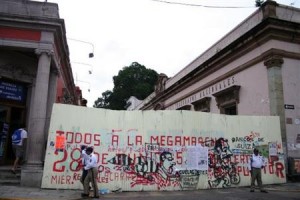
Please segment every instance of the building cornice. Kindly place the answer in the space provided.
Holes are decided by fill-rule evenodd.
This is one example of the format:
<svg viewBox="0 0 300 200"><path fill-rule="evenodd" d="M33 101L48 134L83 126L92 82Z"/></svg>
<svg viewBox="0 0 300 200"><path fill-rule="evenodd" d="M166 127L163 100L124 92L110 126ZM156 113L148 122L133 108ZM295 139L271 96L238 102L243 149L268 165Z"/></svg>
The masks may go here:
<svg viewBox="0 0 300 200"><path fill-rule="evenodd" d="M251 30L246 33L210 58L205 61L199 66L189 73L184 76L171 86L165 89L163 93L153 98L152 101L142 107L143 110L152 109L158 102L163 102L171 96L187 88L207 76L213 73L256 48L257 48L271 40L276 40L286 42L300 43L300 34L296 31L300 29L300 24L288 21L285 21L274 18L267 18ZM237 67L233 70L221 76L212 82L217 82L257 63L263 61L272 54L279 54L283 57L298 59L300 59L300 53L290 52L277 49L269 49L257 57ZM206 87L210 84L214 84L211 82L200 87L179 99L164 106L167 107Z"/></svg>
<svg viewBox="0 0 300 200"><path fill-rule="evenodd" d="M13 38L0 38L1 46L6 47L19 49L22 48L30 51L34 54L35 49L40 48L43 44L51 45L54 54L52 58L57 69L59 71L65 82L65 86L72 96L76 96L75 91L75 87L74 80L70 63L69 53L69 49L67 43L65 24L64 20L59 18L58 11L58 6L55 4L51 5L47 3L37 2L40 3L38 9L55 9L51 11L55 14L49 16L40 14L32 15L30 13L18 14L13 12L7 11L5 13L5 9L0 9L0 26L13 29L17 29L27 31L38 31L42 34L43 33L52 33L54 39L45 41L41 37L40 41L36 41L23 39ZM33 2L23 2L23 4L31 3ZM24 5L25 8L28 5Z"/></svg>

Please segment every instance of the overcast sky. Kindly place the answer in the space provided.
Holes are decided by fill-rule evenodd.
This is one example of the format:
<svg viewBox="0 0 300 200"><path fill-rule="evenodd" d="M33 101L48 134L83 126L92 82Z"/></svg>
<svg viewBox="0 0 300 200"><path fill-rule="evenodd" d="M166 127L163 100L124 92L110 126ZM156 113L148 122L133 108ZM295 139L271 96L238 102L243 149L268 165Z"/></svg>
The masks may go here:
<svg viewBox="0 0 300 200"><path fill-rule="evenodd" d="M104 91L113 89L112 77L117 74L123 67L128 66L133 62L137 62L160 73L165 73L168 77L172 77L226 34L256 10L255 5L255 0L167 0L167 2L176 2L181 4L164 3L159 0L49 0L47 2L58 3L61 18L65 20L66 29L75 84L82 89L83 95L88 101L88 106L92 107L96 99L101 96ZM300 7L300 0L277 0L278 3ZM238 7L240 8L209 8L204 6ZM94 47L94 58L87 57ZM79 42L74 40L80 40L85 42ZM187 4L200 5L193 6ZM88 73L92 69L92 74Z"/></svg>

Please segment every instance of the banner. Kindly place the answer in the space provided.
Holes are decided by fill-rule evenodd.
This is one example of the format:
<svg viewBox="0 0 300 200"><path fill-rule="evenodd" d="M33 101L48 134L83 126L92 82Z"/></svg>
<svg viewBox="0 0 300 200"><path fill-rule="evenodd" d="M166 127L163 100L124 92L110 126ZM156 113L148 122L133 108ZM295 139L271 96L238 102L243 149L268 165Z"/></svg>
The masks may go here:
<svg viewBox="0 0 300 200"><path fill-rule="evenodd" d="M279 118L274 116L231 116L189 111L117 111L59 104L54 104L50 126L42 184L42 188L77 189L83 188L80 181L82 170L80 146L83 145L92 146L98 159L98 185L99 189L130 191L181 190L218 188L250 185L250 174L247 166L254 147L260 149L263 156L269 161L267 165L262 171L263 184L282 183L286 182ZM277 156L278 160L270 160L269 151L271 149L271 156Z"/></svg>

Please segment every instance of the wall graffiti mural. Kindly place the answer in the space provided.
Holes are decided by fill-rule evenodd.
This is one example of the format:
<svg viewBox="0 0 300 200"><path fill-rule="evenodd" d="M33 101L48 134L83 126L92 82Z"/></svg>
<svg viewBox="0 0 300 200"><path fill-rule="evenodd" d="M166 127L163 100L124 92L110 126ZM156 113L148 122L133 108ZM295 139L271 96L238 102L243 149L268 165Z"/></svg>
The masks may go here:
<svg viewBox="0 0 300 200"><path fill-rule="evenodd" d="M231 185L232 184L236 185L240 183L240 176L237 170L236 165L239 163L233 162L232 163L232 158L233 154L230 149L230 147L228 143L228 139L220 138L215 141L215 145L214 146L211 150L209 156L209 166L212 172L214 180L209 180L209 186L212 188L217 187L222 181L222 187L227 187Z"/></svg>
<svg viewBox="0 0 300 200"><path fill-rule="evenodd" d="M84 145L92 146L98 159L98 188L107 188L111 190L136 191L173 190L186 190L203 189L239 186L246 186L250 184L250 174L247 166L254 147L259 149L269 162L263 172L264 183L282 183L286 181L279 124L279 119L275 117L254 117L230 116L184 111L155 111L144 112L114 111L99 109L94 109L55 104L52 115L47 146L42 186L44 188L78 189L82 188L80 181L82 167L80 147Z"/></svg>

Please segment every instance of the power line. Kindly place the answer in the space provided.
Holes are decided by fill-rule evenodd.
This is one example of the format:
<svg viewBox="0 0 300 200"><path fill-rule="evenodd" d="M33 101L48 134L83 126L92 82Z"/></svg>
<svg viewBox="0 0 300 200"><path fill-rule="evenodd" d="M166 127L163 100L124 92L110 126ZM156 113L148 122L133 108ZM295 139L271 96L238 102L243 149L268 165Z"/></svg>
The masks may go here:
<svg viewBox="0 0 300 200"><path fill-rule="evenodd" d="M296 4L295 3L298 1L296 0L293 2L289 4L292 5L292 6Z"/></svg>
<svg viewBox="0 0 300 200"><path fill-rule="evenodd" d="M200 7L211 8L254 8L255 6L248 7L234 6L213 6L209 5L193 4L186 3L174 2L162 0L150 0L153 1L162 3L173 4L188 6Z"/></svg>

